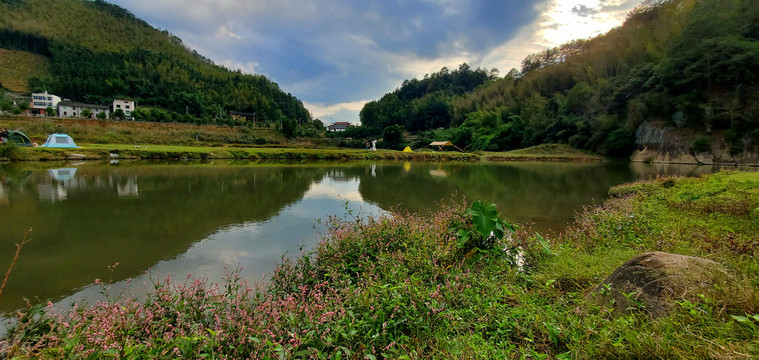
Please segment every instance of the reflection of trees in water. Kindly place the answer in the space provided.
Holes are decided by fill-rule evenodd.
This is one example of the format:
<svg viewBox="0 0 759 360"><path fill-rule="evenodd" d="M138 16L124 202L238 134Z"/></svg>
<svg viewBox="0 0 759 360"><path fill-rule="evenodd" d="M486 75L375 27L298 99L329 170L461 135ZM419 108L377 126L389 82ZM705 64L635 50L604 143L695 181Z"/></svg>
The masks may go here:
<svg viewBox="0 0 759 360"><path fill-rule="evenodd" d="M360 188L361 195L385 208L401 203L404 208L416 211L434 208L437 201L448 198L455 192L465 196L469 201L483 200L497 203L501 212L510 220L523 223L542 222L547 224L538 224L537 228L562 227L585 204L605 199L609 187L633 179L627 165L599 164L529 163L508 163L506 164L472 165L463 164L435 165L414 164L408 172L399 167L377 167L377 177L362 176ZM449 176L434 176L445 172Z"/></svg>
<svg viewBox="0 0 759 360"><path fill-rule="evenodd" d="M80 168L75 179L60 183L50 178L45 171L36 171L31 180L6 189L11 207L0 208L4 228L0 235L0 248L10 251L26 230L33 226L32 241L25 248L6 289L1 310L10 310L23 304L20 300L11 298L8 293L57 298L76 288L90 283L94 277L109 277L105 269L116 261L120 262L116 280L138 275L162 259L172 258L185 252L193 243L226 226L253 221L265 221L278 213L285 207L299 200L314 181L324 177L325 167L231 167L227 168L159 167L137 167L133 168ZM67 199L53 204L39 200L38 185L53 184L67 188ZM132 182L139 188L138 196L124 196L119 192ZM0 270L8 267L10 259L1 257Z"/></svg>

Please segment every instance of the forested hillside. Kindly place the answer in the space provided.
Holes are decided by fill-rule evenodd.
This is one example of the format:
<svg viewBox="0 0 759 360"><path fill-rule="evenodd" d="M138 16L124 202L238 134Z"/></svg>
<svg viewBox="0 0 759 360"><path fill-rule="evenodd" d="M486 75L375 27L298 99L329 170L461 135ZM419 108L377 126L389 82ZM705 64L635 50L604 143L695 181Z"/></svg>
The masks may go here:
<svg viewBox="0 0 759 360"><path fill-rule="evenodd" d="M446 99L445 106L451 110L431 122L449 129L419 133L420 144L428 140L454 140L458 146L484 150L505 150L545 143L566 143L603 154L625 156L633 150L636 130L643 122L655 122L660 125L689 130L702 135L692 146L701 150L708 147L713 136L726 137L732 154L754 146L759 137L759 88L756 82L759 71L759 0L666 0L648 2L629 14L624 25L596 38L576 41L529 56L523 60L521 70L514 69L504 77L485 84L464 95ZM383 104L383 100L369 104L362 110L391 114L404 108L385 101L383 109L372 108ZM407 118L406 129L413 132L430 127L415 123L421 119Z"/></svg>
<svg viewBox="0 0 759 360"><path fill-rule="evenodd" d="M308 125L311 121L310 115L299 100L281 90L277 84L260 75L247 75L220 67L184 45L180 39L165 31L159 31L133 15L127 10L100 0L91 1L79 0L0 0L0 48L25 51L50 58L49 71L33 76L29 81L29 91L47 91L74 100L98 104L108 104L115 98L130 98L136 100L141 108L155 107L155 111L143 112L137 111L136 117L157 121L180 121L226 123L232 121L225 115L228 110L256 113L258 120L294 127L297 123Z"/></svg>

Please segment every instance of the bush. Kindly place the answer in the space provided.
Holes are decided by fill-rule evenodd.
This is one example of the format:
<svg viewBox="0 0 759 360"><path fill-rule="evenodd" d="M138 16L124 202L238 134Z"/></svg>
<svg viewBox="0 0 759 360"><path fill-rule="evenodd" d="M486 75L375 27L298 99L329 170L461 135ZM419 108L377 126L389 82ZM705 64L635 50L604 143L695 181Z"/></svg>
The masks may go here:
<svg viewBox="0 0 759 360"><path fill-rule="evenodd" d="M702 136L697 139L693 143L692 147L695 152L706 152L711 150L711 144L712 146L711 138L704 136Z"/></svg>
<svg viewBox="0 0 759 360"><path fill-rule="evenodd" d="M623 129L617 129L610 133L606 142L607 146L607 155L611 156L622 157L630 155L634 149L635 143L635 136L633 132Z"/></svg>

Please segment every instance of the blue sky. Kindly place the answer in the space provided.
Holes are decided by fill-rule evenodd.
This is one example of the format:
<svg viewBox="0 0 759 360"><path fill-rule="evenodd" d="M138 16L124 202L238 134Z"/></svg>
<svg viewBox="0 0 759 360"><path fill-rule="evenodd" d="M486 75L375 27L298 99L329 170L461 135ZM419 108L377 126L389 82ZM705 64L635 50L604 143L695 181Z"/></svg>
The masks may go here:
<svg viewBox="0 0 759 360"><path fill-rule="evenodd" d="M359 122L358 113L365 102L376 99L398 87L404 80L434 72L445 66L453 68L466 61L471 67L498 68L503 76L512 67L519 67L521 60L528 54L575 39L595 36L621 24L629 11L643 0L317 0L111 0L158 28L167 30L183 39L184 43L210 59L233 70L265 75L286 91L302 100L313 116L328 124L335 121Z"/></svg>

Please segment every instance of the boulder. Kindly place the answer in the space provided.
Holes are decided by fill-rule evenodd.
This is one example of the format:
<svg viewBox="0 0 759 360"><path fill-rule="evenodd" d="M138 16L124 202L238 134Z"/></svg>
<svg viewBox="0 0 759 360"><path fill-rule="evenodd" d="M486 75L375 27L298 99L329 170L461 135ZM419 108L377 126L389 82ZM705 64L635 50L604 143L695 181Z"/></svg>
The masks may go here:
<svg viewBox="0 0 759 360"><path fill-rule="evenodd" d="M706 294L715 289L714 284L722 284L727 281L728 275L722 265L713 261L696 257L660 252L648 252L637 255L619 267L599 285L586 296L586 300L605 306L612 306L616 311L627 313L638 310L646 312L654 316L663 316L670 313L676 301L688 299L696 300L699 294Z"/></svg>

